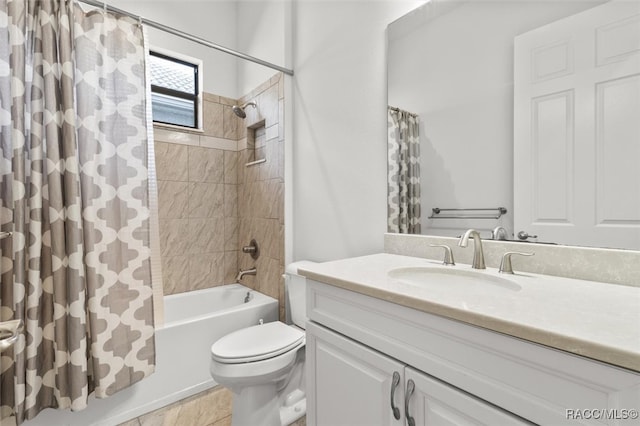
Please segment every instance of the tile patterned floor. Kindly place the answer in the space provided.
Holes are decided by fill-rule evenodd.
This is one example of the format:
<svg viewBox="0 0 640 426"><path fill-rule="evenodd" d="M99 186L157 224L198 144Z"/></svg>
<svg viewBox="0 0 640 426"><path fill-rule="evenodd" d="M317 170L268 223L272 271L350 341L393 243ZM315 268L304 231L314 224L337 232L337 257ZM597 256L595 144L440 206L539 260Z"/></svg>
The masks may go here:
<svg viewBox="0 0 640 426"><path fill-rule="evenodd" d="M119 426L231 426L232 393L224 387L217 387L213 389L177 402L129 421ZM289 426L306 426L306 418L304 417Z"/></svg>

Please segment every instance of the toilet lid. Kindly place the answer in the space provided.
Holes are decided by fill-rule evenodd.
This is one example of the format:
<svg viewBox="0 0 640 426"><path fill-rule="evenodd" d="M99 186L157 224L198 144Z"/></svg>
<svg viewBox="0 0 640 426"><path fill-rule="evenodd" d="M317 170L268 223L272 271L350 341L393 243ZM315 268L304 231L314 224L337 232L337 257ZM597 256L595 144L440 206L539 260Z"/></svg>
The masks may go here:
<svg viewBox="0 0 640 426"><path fill-rule="evenodd" d="M212 359L225 363L241 363L257 361L271 358L286 352L304 343L305 334L300 330L278 321L241 329L222 337L211 346Z"/></svg>

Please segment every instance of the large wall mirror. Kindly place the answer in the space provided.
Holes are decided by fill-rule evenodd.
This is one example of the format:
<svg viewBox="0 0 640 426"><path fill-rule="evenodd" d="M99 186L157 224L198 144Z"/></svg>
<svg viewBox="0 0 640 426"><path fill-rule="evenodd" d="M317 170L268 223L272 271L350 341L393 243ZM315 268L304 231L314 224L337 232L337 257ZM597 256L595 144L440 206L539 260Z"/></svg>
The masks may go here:
<svg viewBox="0 0 640 426"><path fill-rule="evenodd" d="M467 228L479 229L483 237L533 242L640 250L640 0L588 1L579 0L541 1L509 0L489 1L433 0L388 25L388 43L389 231L457 237Z"/></svg>

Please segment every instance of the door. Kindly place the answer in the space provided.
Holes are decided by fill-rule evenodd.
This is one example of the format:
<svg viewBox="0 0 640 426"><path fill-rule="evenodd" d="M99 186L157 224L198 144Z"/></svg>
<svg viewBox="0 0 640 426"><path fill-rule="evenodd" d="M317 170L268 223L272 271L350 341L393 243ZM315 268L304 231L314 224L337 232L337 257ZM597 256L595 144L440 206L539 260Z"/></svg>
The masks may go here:
<svg viewBox="0 0 640 426"><path fill-rule="evenodd" d="M312 323L307 323L307 376L308 400L307 423L311 426L369 426L404 425L403 388L404 377L403 364L351 340Z"/></svg>
<svg viewBox="0 0 640 426"><path fill-rule="evenodd" d="M406 385L405 390L408 402L406 415L408 425L425 426L449 426L484 425L491 426L532 425L532 424L512 414L502 410L488 403L410 367L406 367L405 372Z"/></svg>
<svg viewBox="0 0 640 426"><path fill-rule="evenodd" d="M515 38L514 101L514 230L538 236L538 240L578 245L640 249L640 119L640 1L613 1L521 35Z"/></svg>

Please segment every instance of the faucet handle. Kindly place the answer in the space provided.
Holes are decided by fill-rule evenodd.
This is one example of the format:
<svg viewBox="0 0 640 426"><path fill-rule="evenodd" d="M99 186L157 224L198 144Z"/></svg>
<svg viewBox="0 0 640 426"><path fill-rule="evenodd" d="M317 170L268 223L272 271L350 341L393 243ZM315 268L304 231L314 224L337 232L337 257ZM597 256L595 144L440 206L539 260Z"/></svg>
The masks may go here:
<svg viewBox="0 0 640 426"><path fill-rule="evenodd" d="M454 267L455 263L451 247L447 245L435 245L431 244L430 247L437 247L444 248L444 255L443 264L446 265L450 265Z"/></svg>
<svg viewBox="0 0 640 426"><path fill-rule="evenodd" d="M512 255L531 256L535 253L527 252L507 252L503 255L499 269L499 273L514 274L512 266L511 257Z"/></svg>
<svg viewBox="0 0 640 426"><path fill-rule="evenodd" d="M245 253L250 254L253 259L257 259L259 257L260 253L257 243L255 239L251 239L249 246L243 246L242 248L242 252Z"/></svg>

